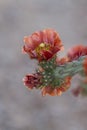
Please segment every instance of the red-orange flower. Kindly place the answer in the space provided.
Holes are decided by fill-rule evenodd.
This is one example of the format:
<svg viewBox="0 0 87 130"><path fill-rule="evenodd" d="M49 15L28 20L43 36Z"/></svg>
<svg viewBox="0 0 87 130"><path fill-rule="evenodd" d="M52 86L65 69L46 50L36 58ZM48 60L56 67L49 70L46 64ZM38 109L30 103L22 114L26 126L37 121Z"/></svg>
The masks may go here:
<svg viewBox="0 0 87 130"><path fill-rule="evenodd" d="M42 95L44 96L48 94L49 95L53 96L58 95L59 96L69 88L71 83L71 77L69 76L67 76L64 81L64 82L61 86L53 88L51 86L47 86L42 88Z"/></svg>
<svg viewBox="0 0 87 130"><path fill-rule="evenodd" d="M69 61L75 60L82 56L83 56L87 55L87 46L79 45L78 45L74 47L69 50L67 55L69 59Z"/></svg>
<svg viewBox="0 0 87 130"><path fill-rule="evenodd" d="M38 59L39 61L43 60L47 60L53 57L56 53L62 49L62 43L61 41L58 33L52 29L44 29L46 30L36 32L29 36L24 37L25 46L24 44L23 49L23 51L29 54L30 57L33 58Z"/></svg>

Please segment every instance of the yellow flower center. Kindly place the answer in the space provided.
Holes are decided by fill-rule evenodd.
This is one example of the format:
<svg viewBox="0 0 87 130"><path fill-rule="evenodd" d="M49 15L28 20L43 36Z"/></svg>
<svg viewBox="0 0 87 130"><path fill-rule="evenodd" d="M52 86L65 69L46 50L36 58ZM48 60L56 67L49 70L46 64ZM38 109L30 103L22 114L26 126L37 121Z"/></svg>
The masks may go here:
<svg viewBox="0 0 87 130"><path fill-rule="evenodd" d="M40 55L41 51L44 50L49 50L50 48L50 44L44 43L42 43L35 49L38 55Z"/></svg>

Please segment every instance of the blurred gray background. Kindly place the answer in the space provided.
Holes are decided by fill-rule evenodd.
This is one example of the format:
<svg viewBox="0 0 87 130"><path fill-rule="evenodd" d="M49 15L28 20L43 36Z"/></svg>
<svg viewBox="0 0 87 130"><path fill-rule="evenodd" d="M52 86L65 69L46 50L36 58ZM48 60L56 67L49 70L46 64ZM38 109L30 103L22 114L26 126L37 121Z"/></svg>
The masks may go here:
<svg viewBox="0 0 87 130"><path fill-rule="evenodd" d="M0 130L87 130L87 98L80 97L76 98L72 95L70 89L60 97L54 96L56 97L45 96L47 97L42 97L39 91L34 90L32 91L29 90L23 85L22 80L26 73L32 73L34 70L36 65L36 61L31 61L28 56L21 53L21 48L23 45L23 38L25 35L29 35L35 31L40 30L46 28L53 28L58 31L65 47L65 51L60 55L64 55L70 47L74 45L83 43L85 46L87 43L87 0L0 0ZM77 84L77 80L75 77L73 82L72 87Z"/></svg>

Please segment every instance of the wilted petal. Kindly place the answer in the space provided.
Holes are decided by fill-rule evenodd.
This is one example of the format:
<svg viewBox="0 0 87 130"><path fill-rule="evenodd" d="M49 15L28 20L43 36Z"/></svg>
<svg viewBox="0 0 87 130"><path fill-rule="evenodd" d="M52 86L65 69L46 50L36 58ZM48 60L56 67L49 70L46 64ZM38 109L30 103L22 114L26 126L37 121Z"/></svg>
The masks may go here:
<svg viewBox="0 0 87 130"><path fill-rule="evenodd" d="M34 74L32 74L26 75L23 79L24 85L31 89L33 89L35 87L36 88L39 84L40 86L40 83L41 75L38 73Z"/></svg>

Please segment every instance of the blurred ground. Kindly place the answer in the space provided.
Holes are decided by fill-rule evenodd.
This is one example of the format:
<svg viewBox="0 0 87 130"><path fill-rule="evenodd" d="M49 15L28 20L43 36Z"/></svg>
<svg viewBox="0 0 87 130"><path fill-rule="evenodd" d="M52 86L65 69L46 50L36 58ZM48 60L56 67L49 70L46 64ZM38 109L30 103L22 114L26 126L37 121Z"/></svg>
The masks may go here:
<svg viewBox="0 0 87 130"><path fill-rule="evenodd" d="M65 93L60 97L49 97L51 96L42 97L38 91L29 91L23 86L22 79L27 72L32 73L36 63L36 62L29 59L27 55L21 55L21 48L23 44L23 37L30 34L35 31L50 27L53 28L59 32L65 47L65 51L61 55L65 54L68 48L76 44L82 43L86 45L87 43L87 0L29 0L0 0L0 130L87 130L87 98L82 98L80 97L76 98L72 96L70 90ZM77 82L76 78L74 81Z"/></svg>

